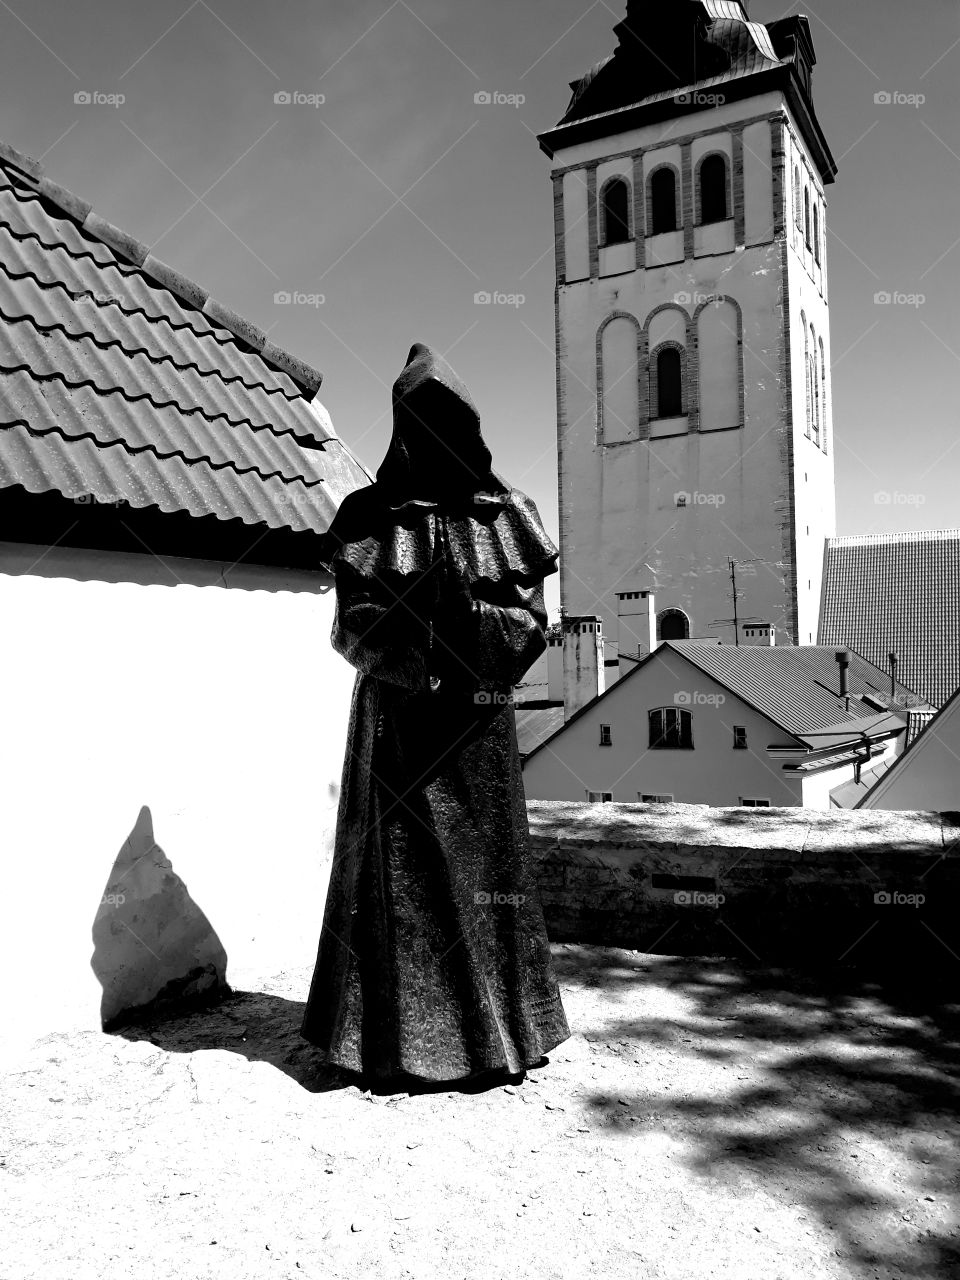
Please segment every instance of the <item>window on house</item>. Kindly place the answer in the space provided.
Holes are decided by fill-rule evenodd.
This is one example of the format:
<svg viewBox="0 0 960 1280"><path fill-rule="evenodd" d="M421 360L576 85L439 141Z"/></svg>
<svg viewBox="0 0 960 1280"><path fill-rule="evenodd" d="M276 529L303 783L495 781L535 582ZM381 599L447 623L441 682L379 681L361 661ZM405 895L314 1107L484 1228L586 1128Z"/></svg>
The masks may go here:
<svg viewBox="0 0 960 1280"><path fill-rule="evenodd" d="M625 242L630 239L629 218L629 186L623 178L615 178L605 185L602 196L602 239L604 246Z"/></svg>
<svg viewBox="0 0 960 1280"><path fill-rule="evenodd" d="M725 155L716 153L708 156L702 161L699 170L700 200L700 220L703 225L725 220L728 216L727 185L727 167Z"/></svg>
<svg viewBox="0 0 960 1280"><path fill-rule="evenodd" d="M638 792L638 798L641 803L654 804L662 804L673 803L674 798L673 794L657 793L644 793Z"/></svg>
<svg viewBox="0 0 960 1280"><path fill-rule="evenodd" d="M741 807L770 807L770 801L767 799L741 797L739 802Z"/></svg>
<svg viewBox="0 0 960 1280"><path fill-rule="evenodd" d="M649 711L649 748L654 749L693 749L692 730L692 717L690 712L678 707L665 707Z"/></svg>
<svg viewBox="0 0 960 1280"><path fill-rule="evenodd" d="M677 640L689 638L690 630L689 618L681 609L665 609L657 616L657 640Z"/></svg>
<svg viewBox="0 0 960 1280"><path fill-rule="evenodd" d="M586 798L588 803L603 803L612 802L612 792L608 791L597 791L586 789Z"/></svg>
<svg viewBox="0 0 960 1280"><path fill-rule="evenodd" d="M747 749L747 734L746 727L742 726L733 726L733 747L736 749Z"/></svg>
<svg viewBox="0 0 960 1280"><path fill-rule="evenodd" d="M809 250L811 247L811 225L810 204L809 187L804 187L804 234L806 246Z"/></svg>
<svg viewBox="0 0 960 1280"><path fill-rule="evenodd" d="M600 724L600 731L599 746L608 746L612 745L612 732L610 724Z"/></svg>
<svg viewBox="0 0 960 1280"><path fill-rule="evenodd" d="M657 398L657 417L668 418L681 416L683 412L683 366L681 352L677 347L669 346L660 348L656 356Z"/></svg>
<svg viewBox="0 0 960 1280"><path fill-rule="evenodd" d="M677 230L677 191L676 172L670 167L664 166L654 172L650 181L651 211L651 234L659 234Z"/></svg>

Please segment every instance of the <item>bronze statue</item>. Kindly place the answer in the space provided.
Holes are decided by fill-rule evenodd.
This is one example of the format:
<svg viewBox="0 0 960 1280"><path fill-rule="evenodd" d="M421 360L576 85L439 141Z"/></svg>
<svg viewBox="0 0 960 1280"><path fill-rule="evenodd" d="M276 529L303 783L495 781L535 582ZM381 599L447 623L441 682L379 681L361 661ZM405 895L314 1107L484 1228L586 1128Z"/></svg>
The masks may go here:
<svg viewBox="0 0 960 1280"><path fill-rule="evenodd" d="M558 552L545 533L533 502L494 474L474 403L447 363L417 343L393 389L394 434L374 485L347 495L327 536L338 601L331 643L357 670L347 742L334 855L319 952L300 1034L323 1050L325 1062L376 1082L409 1089L416 1081L458 1081L516 1076L569 1036L528 851L528 826L511 697L512 688L546 647L543 578L556 571Z"/></svg>

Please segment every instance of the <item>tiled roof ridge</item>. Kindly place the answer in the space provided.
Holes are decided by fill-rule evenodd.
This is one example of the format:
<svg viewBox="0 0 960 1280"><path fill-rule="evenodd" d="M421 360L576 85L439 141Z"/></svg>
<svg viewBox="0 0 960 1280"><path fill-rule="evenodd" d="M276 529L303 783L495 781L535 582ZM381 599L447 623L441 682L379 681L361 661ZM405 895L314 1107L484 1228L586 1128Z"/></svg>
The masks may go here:
<svg viewBox="0 0 960 1280"><path fill-rule="evenodd" d="M210 296L204 288L152 254L149 247L102 218L93 211L91 204L44 176L43 164L0 140L0 159L22 173L42 197L54 205L81 228L84 233L99 241L189 306L202 312L208 319L231 332L244 344L250 347L270 366L284 373L312 400L323 380L320 372L267 339L264 332Z"/></svg>
<svg viewBox="0 0 960 1280"><path fill-rule="evenodd" d="M63 372L37 373L27 361L10 365L0 363L0 373L28 372L36 382L59 382L72 389L88 386L100 396L119 395L130 404L145 400L158 409L174 408L180 415L198 414L206 421L212 423L222 419L231 427L247 427L253 431L267 431L277 436L288 435L302 444L301 435L314 445L326 443L331 437L320 438L312 435L307 437L305 431L300 434L293 428L280 431L271 423L256 424L249 418L234 419L223 413L211 415L201 406L184 407L175 399L159 402L148 392L133 397L122 387L101 388L92 378L70 379Z"/></svg>
<svg viewBox="0 0 960 1280"><path fill-rule="evenodd" d="M177 324L169 314L159 315L152 314L142 307L125 305L119 298L114 297L108 301L94 302L97 307L115 307L123 315L129 317L141 316L148 323L154 325L165 325L173 331L189 331L197 336L212 340L222 347L233 345L242 350L244 345L231 331L216 328L211 320L209 329L200 331L187 322ZM123 263L101 263L91 254L77 254L64 244L46 245L35 232L20 234L0 218L0 226L12 239L21 240L33 239L45 250L56 249L62 251L75 261L88 256L100 270L108 268L118 270L122 277L135 274L135 269ZM70 291L63 280L43 281L29 270L19 272L9 269L5 263L0 262L0 271L11 281L30 279L41 289L47 290L60 289L70 297ZM243 382L245 386L269 393L279 390L291 401L302 397L290 395L281 387L269 388L262 382L252 383Z"/></svg>
<svg viewBox="0 0 960 1280"><path fill-rule="evenodd" d="M200 463L214 471L229 469L240 475L255 473L263 480L276 479L286 485L299 484L309 489L324 483L324 479L309 480L303 476L286 477L279 471L264 472L257 466L243 467L237 466L234 460L218 462L207 456L199 458L188 458L180 449L163 452L153 444L135 446L120 438L103 441L92 432L85 432L79 435L69 435L56 427L42 429L33 426L24 418L14 418L8 421L0 421L0 431L16 427L24 429L32 436L58 435L64 440L71 443L86 440L92 441L99 450L119 446L129 455L150 453L160 460L180 459L188 468Z"/></svg>
<svg viewBox="0 0 960 1280"><path fill-rule="evenodd" d="M248 382L241 373L229 377L217 369L204 369L194 362L179 363L170 355L158 356L142 346L127 347L119 337L105 342L90 330L71 331L63 322L46 324L29 315L8 315L3 309L3 303L0 299L0 319L11 325L22 323L27 323L42 333L61 331L68 339L89 341L102 350L117 346L127 357L142 356L155 365L169 364L180 371L191 371L201 378L215 378L226 384L239 382L246 390L258 391L267 396L278 395L290 402L300 398L288 395L282 387L269 387L257 382ZM9 273L1 262L0 271L10 279L31 279L41 288L61 288L69 294L62 282L58 281L47 284L41 281L31 272ZM150 323L160 323L160 318L152 317L140 309L134 312L118 307L124 315L141 315Z"/></svg>
<svg viewBox="0 0 960 1280"><path fill-rule="evenodd" d="M828 548L845 546L871 542L882 544L890 544L905 541L960 539L960 527L950 529L927 530L835 536L827 539Z"/></svg>

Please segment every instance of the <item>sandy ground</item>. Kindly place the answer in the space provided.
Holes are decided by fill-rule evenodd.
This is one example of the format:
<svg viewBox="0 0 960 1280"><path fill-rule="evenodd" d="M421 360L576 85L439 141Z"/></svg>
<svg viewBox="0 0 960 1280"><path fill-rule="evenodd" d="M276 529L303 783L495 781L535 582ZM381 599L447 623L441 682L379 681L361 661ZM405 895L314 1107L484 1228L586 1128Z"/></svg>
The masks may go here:
<svg viewBox="0 0 960 1280"><path fill-rule="evenodd" d="M939 1280L960 1276L960 1080L960 1005L917 980L898 989L868 985L854 973L829 977L748 968L727 960L681 959L589 947L557 946L556 954L574 1038L517 1086L470 1094L445 1092L377 1098L320 1073L298 1031L310 972L230 974L236 994L215 1011L127 1028L122 1034L54 1033L33 1044L7 1076L0 1115L0 1181L4 1218L0 1280L112 1280L116 1277L248 1278L505 1280L509 1277L794 1280L858 1277Z"/></svg>

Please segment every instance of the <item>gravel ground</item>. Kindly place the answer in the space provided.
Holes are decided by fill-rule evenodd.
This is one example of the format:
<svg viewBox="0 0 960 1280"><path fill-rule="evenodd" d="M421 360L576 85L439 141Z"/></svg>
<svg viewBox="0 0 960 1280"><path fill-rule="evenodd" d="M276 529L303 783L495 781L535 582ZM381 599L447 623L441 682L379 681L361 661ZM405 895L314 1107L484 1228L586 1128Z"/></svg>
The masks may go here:
<svg viewBox="0 0 960 1280"><path fill-rule="evenodd" d="M853 972L829 977L599 948L555 947L573 1038L516 1086L475 1093L441 1092L377 1098L320 1071L298 1030L311 972L229 974L235 994L215 1010L126 1028L121 1034L50 1033L21 1055L7 1078L0 1114L0 1170L6 1219L0 1280L275 1278L413 1280L604 1279L708 1280L945 1279L959 1275L960 1009L918 982L899 989L867 984Z"/></svg>

